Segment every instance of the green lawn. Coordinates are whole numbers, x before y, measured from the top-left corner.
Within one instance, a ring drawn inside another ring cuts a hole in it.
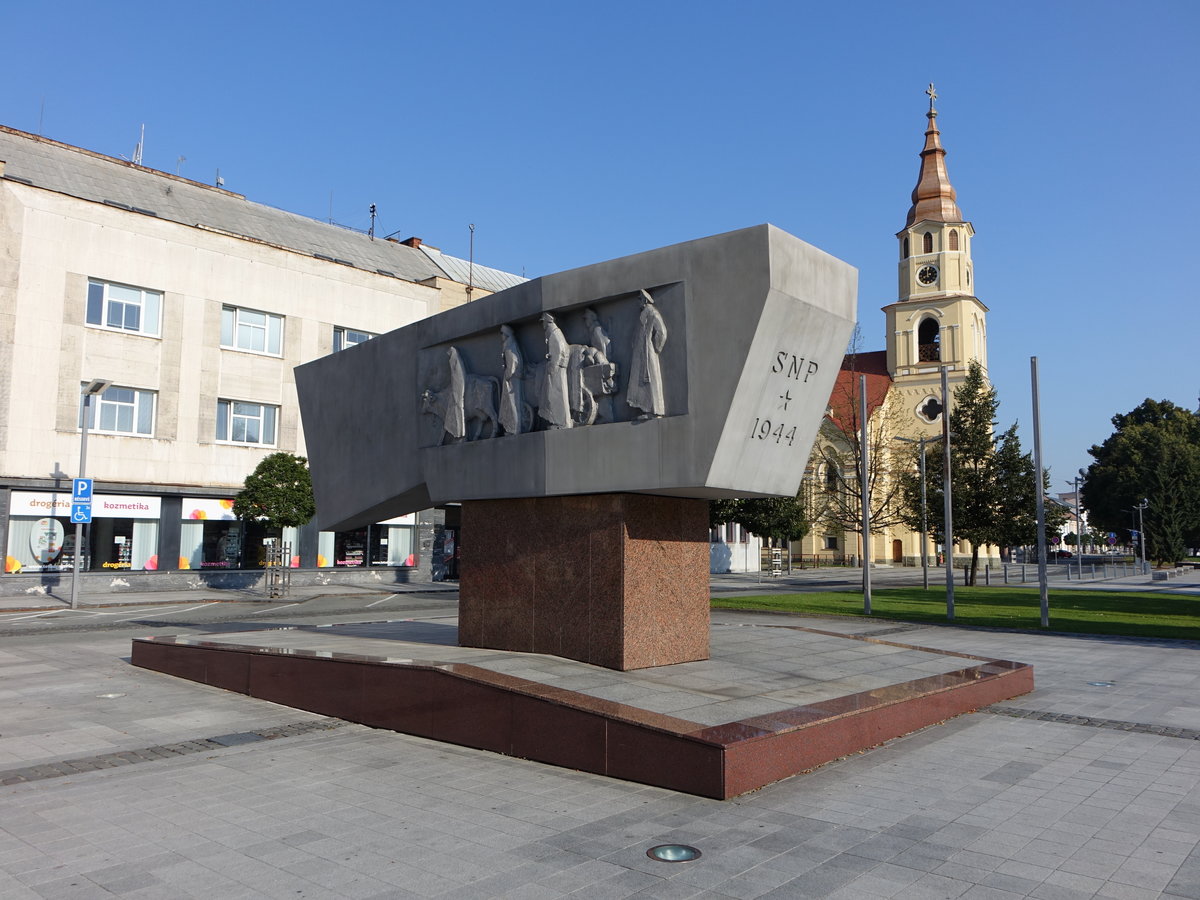
[[[1200,596],[1157,593],[1092,590],[1049,591],[1049,618],[1051,631],[1155,637],[1200,639]],[[956,587],[955,592],[955,625],[1040,629],[1040,601],[1037,586]],[[823,615],[863,616],[862,593],[818,592],[746,597],[720,597],[712,599],[713,608],[770,610]],[[873,617],[923,623],[946,623],[945,587],[926,590],[916,587],[872,590]]]

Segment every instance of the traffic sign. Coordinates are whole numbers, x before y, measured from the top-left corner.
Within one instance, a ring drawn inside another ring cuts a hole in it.
[[[90,503],[72,503],[71,521],[76,524],[89,524],[92,520],[92,508]]]
[[[73,493],[72,504],[86,503],[90,505],[93,495],[93,478],[75,478],[73,481]]]

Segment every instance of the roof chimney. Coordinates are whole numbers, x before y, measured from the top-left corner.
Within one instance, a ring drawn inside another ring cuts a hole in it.
[[[422,239],[414,236],[399,242],[402,244],[414,248],[419,248],[422,243]]]

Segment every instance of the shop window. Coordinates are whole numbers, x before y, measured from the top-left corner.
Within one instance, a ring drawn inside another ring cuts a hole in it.
[[[225,305],[222,309],[221,330],[221,344],[222,348],[242,350],[278,356],[282,355],[282,340],[283,318],[278,315]]]
[[[221,399],[217,404],[216,431],[215,437],[217,441],[245,444],[253,444],[271,446],[275,445],[278,407],[270,405]]]
[[[149,336],[159,336],[162,293],[132,286],[96,280],[89,280],[88,287],[86,318],[87,324],[96,327]]]
[[[152,570],[157,568],[158,521],[106,517],[94,519],[92,523],[83,527],[83,556],[79,565],[83,571]],[[73,570],[75,547],[75,527],[68,517],[31,517],[15,516],[10,519],[5,571],[9,573],[54,572]]]
[[[354,345],[365,342],[373,337],[372,333],[337,327],[335,326],[333,336],[333,349],[335,353]]]
[[[95,432],[118,435],[153,436],[155,401],[155,392],[126,387],[110,386],[100,395],[91,398],[89,403],[85,404],[81,395],[80,401],[79,424],[82,428],[85,406],[89,414],[88,429]]]
[[[180,529],[180,569],[235,569],[241,567],[242,538],[242,522],[235,520],[184,520]]]

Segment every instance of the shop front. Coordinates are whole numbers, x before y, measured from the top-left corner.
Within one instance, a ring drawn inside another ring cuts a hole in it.
[[[85,571],[152,571],[159,568],[158,546],[161,499],[151,496],[95,494],[92,503],[92,522],[82,526],[82,555],[79,568]],[[75,526],[71,521],[71,492],[11,492],[5,573],[59,572],[73,569],[75,560]]]

